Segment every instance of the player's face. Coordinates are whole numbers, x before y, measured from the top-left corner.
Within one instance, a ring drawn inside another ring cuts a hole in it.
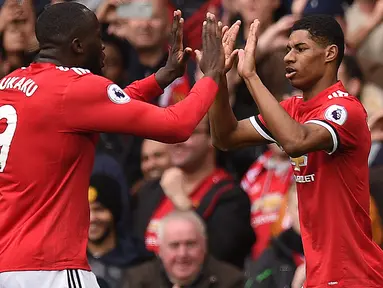
[[[92,27],[83,44],[84,44],[85,63],[83,68],[89,69],[93,73],[97,75],[102,75],[102,68],[104,67],[104,63],[105,55],[103,51],[105,48],[102,42],[101,38],[101,34],[100,25],[96,17],[92,15],[92,22],[90,26]]]
[[[307,90],[317,83],[323,76],[325,72],[326,54],[326,48],[322,47],[310,38],[310,34],[305,30],[296,30],[290,35],[289,42],[287,46],[287,53],[284,59],[286,67],[286,76],[291,82],[294,87],[301,90]]]
[[[114,222],[112,213],[98,202],[90,203],[90,224],[88,237],[90,242],[99,242],[107,237],[113,229],[113,224]]]

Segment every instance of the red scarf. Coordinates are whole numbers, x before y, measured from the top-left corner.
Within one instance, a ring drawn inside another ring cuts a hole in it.
[[[150,251],[158,253],[157,233],[158,229],[159,221],[165,216],[174,210],[174,206],[170,199],[165,197],[154,212],[152,216],[146,231],[145,240],[146,248]],[[223,180],[232,178],[226,171],[217,168],[213,173],[204,179],[201,183],[190,195],[191,200],[194,208],[197,208],[204,197],[212,188],[215,185]]]

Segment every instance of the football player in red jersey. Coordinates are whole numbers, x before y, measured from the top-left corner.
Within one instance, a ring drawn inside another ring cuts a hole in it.
[[[239,51],[238,71],[249,89],[260,111],[260,115],[243,120],[237,121],[230,107],[225,80],[221,80],[221,86],[217,98],[209,112],[213,141],[217,147],[224,150],[242,146],[274,142],[281,146],[291,158],[298,191],[300,220],[306,263],[307,278],[305,284],[306,288],[374,288],[383,287],[383,252],[372,240],[371,224],[369,214],[369,200],[368,157],[371,143],[369,130],[366,121],[367,115],[362,105],[354,96],[349,94],[337,79],[337,72],[344,53],[344,35],[338,23],[331,16],[313,15],[298,20],[293,27],[290,35],[285,58],[286,68],[286,76],[291,82],[293,86],[303,92],[302,96],[296,96],[279,103],[261,82],[256,71],[256,56],[258,19],[252,24],[245,48]]]
[[[186,99],[168,108],[160,108],[143,102],[163,93],[163,88],[184,73],[186,57],[190,50],[182,47],[182,22],[180,11],[174,12],[173,39],[167,64],[155,74],[122,89],[99,75],[103,64],[103,46],[101,41],[99,24],[94,14],[81,4],[71,2],[56,4],[48,7],[37,20],[36,34],[40,44],[40,52],[36,61],[29,66],[17,70],[0,80],[0,267],[0,287],[14,288],[37,287],[41,288],[88,287],[98,287],[95,277],[90,271],[86,256],[89,222],[89,206],[87,194],[98,132],[131,133],[160,141],[172,143],[187,140],[214,100],[225,64],[225,57],[222,47],[222,30],[216,22],[208,18],[203,27],[203,47],[206,54],[202,64],[209,70],[204,78],[197,82]]]

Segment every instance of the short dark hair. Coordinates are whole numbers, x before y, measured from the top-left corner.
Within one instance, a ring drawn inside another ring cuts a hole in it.
[[[345,46],[344,41],[344,34],[341,27],[337,21],[331,16],[327,15],[310,15],[304,17],[300,20],[296,21],[291,30],[291,32],[299,30],[307,30],[314,41],[320,45],[324,47],[335,44],[338,48],[338,53],[337,60],[338,68],[341,63],[344,56],[344,52]]]
[[[89,23],[90,16],[89,12],[92,13],[87,7],[79,3],[73,2],[64,2],[52,5],[48,5],[40,15],[37,20],[35,29],[38,42],[39,40],[40,47],[48,44],[59,45],[66,43],[68,43],[75,34],[84,30],[83,24]]]

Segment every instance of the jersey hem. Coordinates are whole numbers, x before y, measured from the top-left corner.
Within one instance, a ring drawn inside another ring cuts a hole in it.
[[[62,265],[64,266],[48,267],[30,267],[16,268],[12,268],[0,269],[0,273],[13,272],[17,272],[36,271],[60,271],[72,269],[75,270],[81,270],[88,271],[90,272],[91,270],[89,266],[73,265]]]

